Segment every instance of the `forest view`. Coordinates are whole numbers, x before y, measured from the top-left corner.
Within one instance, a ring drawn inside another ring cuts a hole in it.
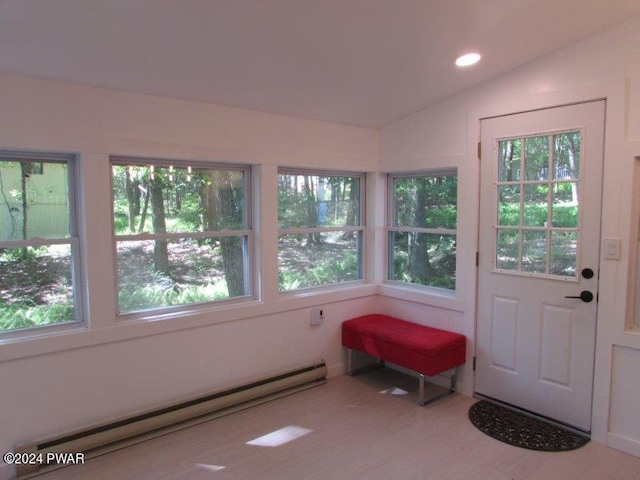
[[[430,286],[455,291],[456,269],[457,188],[457,174],[453,171],[423,175],[401,176],[393,178],[392,193],[392,225],[389,230],[389,279],[412,284]]]
[[[119,309],[122,313],[179,305],[206,302],[250,295],[248,251],[250,231],[246,205],[248,171],[241,168],[215,168],[200,166],[180,166],[125,162],[113,164],[114,232],[116,237]]]
[[[278,174],[279,277],[279,291],[287,291],[362,279],[361,265],[363,228],[361,218],[361,180],[360,176],[299,174],[294,172]]]

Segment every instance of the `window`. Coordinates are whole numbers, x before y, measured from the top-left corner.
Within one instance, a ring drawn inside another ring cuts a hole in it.
[[[456,276],[456,235],[457,213],[457,169],[449,169],[420,174],[389,175],[388,230],[388,280],[397,282],[455,290]]]
[[[278,177],[279,273],[279,288],[281,292],[358,280],[362,278],[363,206],[363,175],[357,175],[281,170]]]
[[[75,230],[74,195],[74,160],[72,156],[59,155],[21,154],[0,152],[0,332],[79,321],[81,311],[78,285],[79,273],[79,240]]]
[[[549,275],[571,278],[578,276],[577,261],[578,257],[580,156],[582,137],[580,131],[570,131],[551,135],[506,139],[498,141],[498,161],[496,189],[497,200],[496,229],[496,249],[495,264],[497,269],[507,272],[526,272],[530,274]]]
[[[249,253],[252,240],[249,192],[249,167],[221,165],[176,163],[118,158],[112,162],[113,210],[113,224],[117,255],[118,307],[121,314],[146,310],[252,296]]]

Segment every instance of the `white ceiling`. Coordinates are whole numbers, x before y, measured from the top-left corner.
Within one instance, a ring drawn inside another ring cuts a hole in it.
[[[639,14],[639,0],[0,0],[0,71],[29,75],[121,90],[209,102],[338,123],[372,127],[382,127],[456,93]],[[483,54],[483,63],[463,71],[452,65],[456,55],[473,49]]]

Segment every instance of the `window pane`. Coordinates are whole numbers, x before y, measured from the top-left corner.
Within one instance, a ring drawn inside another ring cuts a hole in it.
[[[498,220],[498,225],[503,226],[518,226],[520,223],[520,195],[521,187],[518,185],[500,185],[498,188],[499,201]]]
[[[406,232],[390,232],[389,238],[390,252],[390,279],[415,284],[455,290],[456,264],[456,236],[426,233]]]
[[[525,138],[526,151],[525,160],[525,180],[532,181],[543,181],[548,179],[549,171],[549,136],[542,136],[538,137]]]
[[[361,222],[360,215],[360,178],[352,176],[326,176],[310,174],[278,174],[278,224],[280,229],[293,228],[336,227],[347,226],[359,226]]]
[[[579,206],[578,197],[578,186],[576,182],[559,182],[554,184],[552,215],[552,222],[554,227],[565,228],[578,228],[578,223]]]
[[[579,179],[580,151],[581,136],[580,132],[569,132],[554,136],[554,158],[553,162],[554,174],[554,179]]]
[[[0,331],[56,324],[75,321],[73,286],[71,245],[50,245],[50,246],[7,248],[1,250],[0,257]]]
[[[550,274],[571,277],[576,277],[577,247],[577,232],[573,231],[553,231],[551,234],[551,257]]]
[[[497,233],[496,262],[496,269],[513,270],[517,271],[519,267],[519,263],[520,235],[518,230],[505,230],[499,229]]]
[[[510,139],[499,142],[498,181],[503,182],[520,181],[521,162],[522,139]]]
[[[142,233],[187,233],[201,231],[241,230],[247,228],[245,205],[245,174],[243,170],[205,168],[200,166],[135,164],[127,165],[113,165],[114,229],[116,235],[122,235]]]
[[[525,230],[523,233],[522,260],[522,271],[526,272],[541,273],[546,273],[547,255],[547,231],[539,231]]]
[[[67,163],[45,162],[33,162],[26,160],[0,160],[0,241],[23,240],[35,238],[58,239],[70,237],[70,213]]]
[[[324,233],[294,234],[279,235],[279,291],[289,291],[303,288],[320,286],[361,279],[361,232],[328,232]]]
[[[457,176],[451,175],[427,175],[429,176],[403,177],[395,178],[393,184],[394,226],[422,228],[442,228],[455,230],[457,223]]]
[[[546,225],[548,221],[548,211],[549,209],[548,194],[549,189],[548,184],[526,184],[524,187],[524,205],[523,226],[529,226],[542,227]]]
[[[244,276],[248,263],[248,238],[234,236],[175,240],[121,241],[117,243],[119,294],[120,313],[125,313],[168,306],[208,302],[250,295],[248,279]]]

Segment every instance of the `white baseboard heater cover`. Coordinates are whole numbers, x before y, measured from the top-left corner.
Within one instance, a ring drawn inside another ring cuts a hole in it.
[[[86,429],[18,448],[15,453],[42,454],[44,458],[50,453],[83,453],[85,459],[97,456],[216,418],[325,383],[328,370],[324,361],[315,363],[244,385],[227,389],[113,422]],[[17,465],[17,475],[20,480],[29,478],[63,466],[56,464]]]

